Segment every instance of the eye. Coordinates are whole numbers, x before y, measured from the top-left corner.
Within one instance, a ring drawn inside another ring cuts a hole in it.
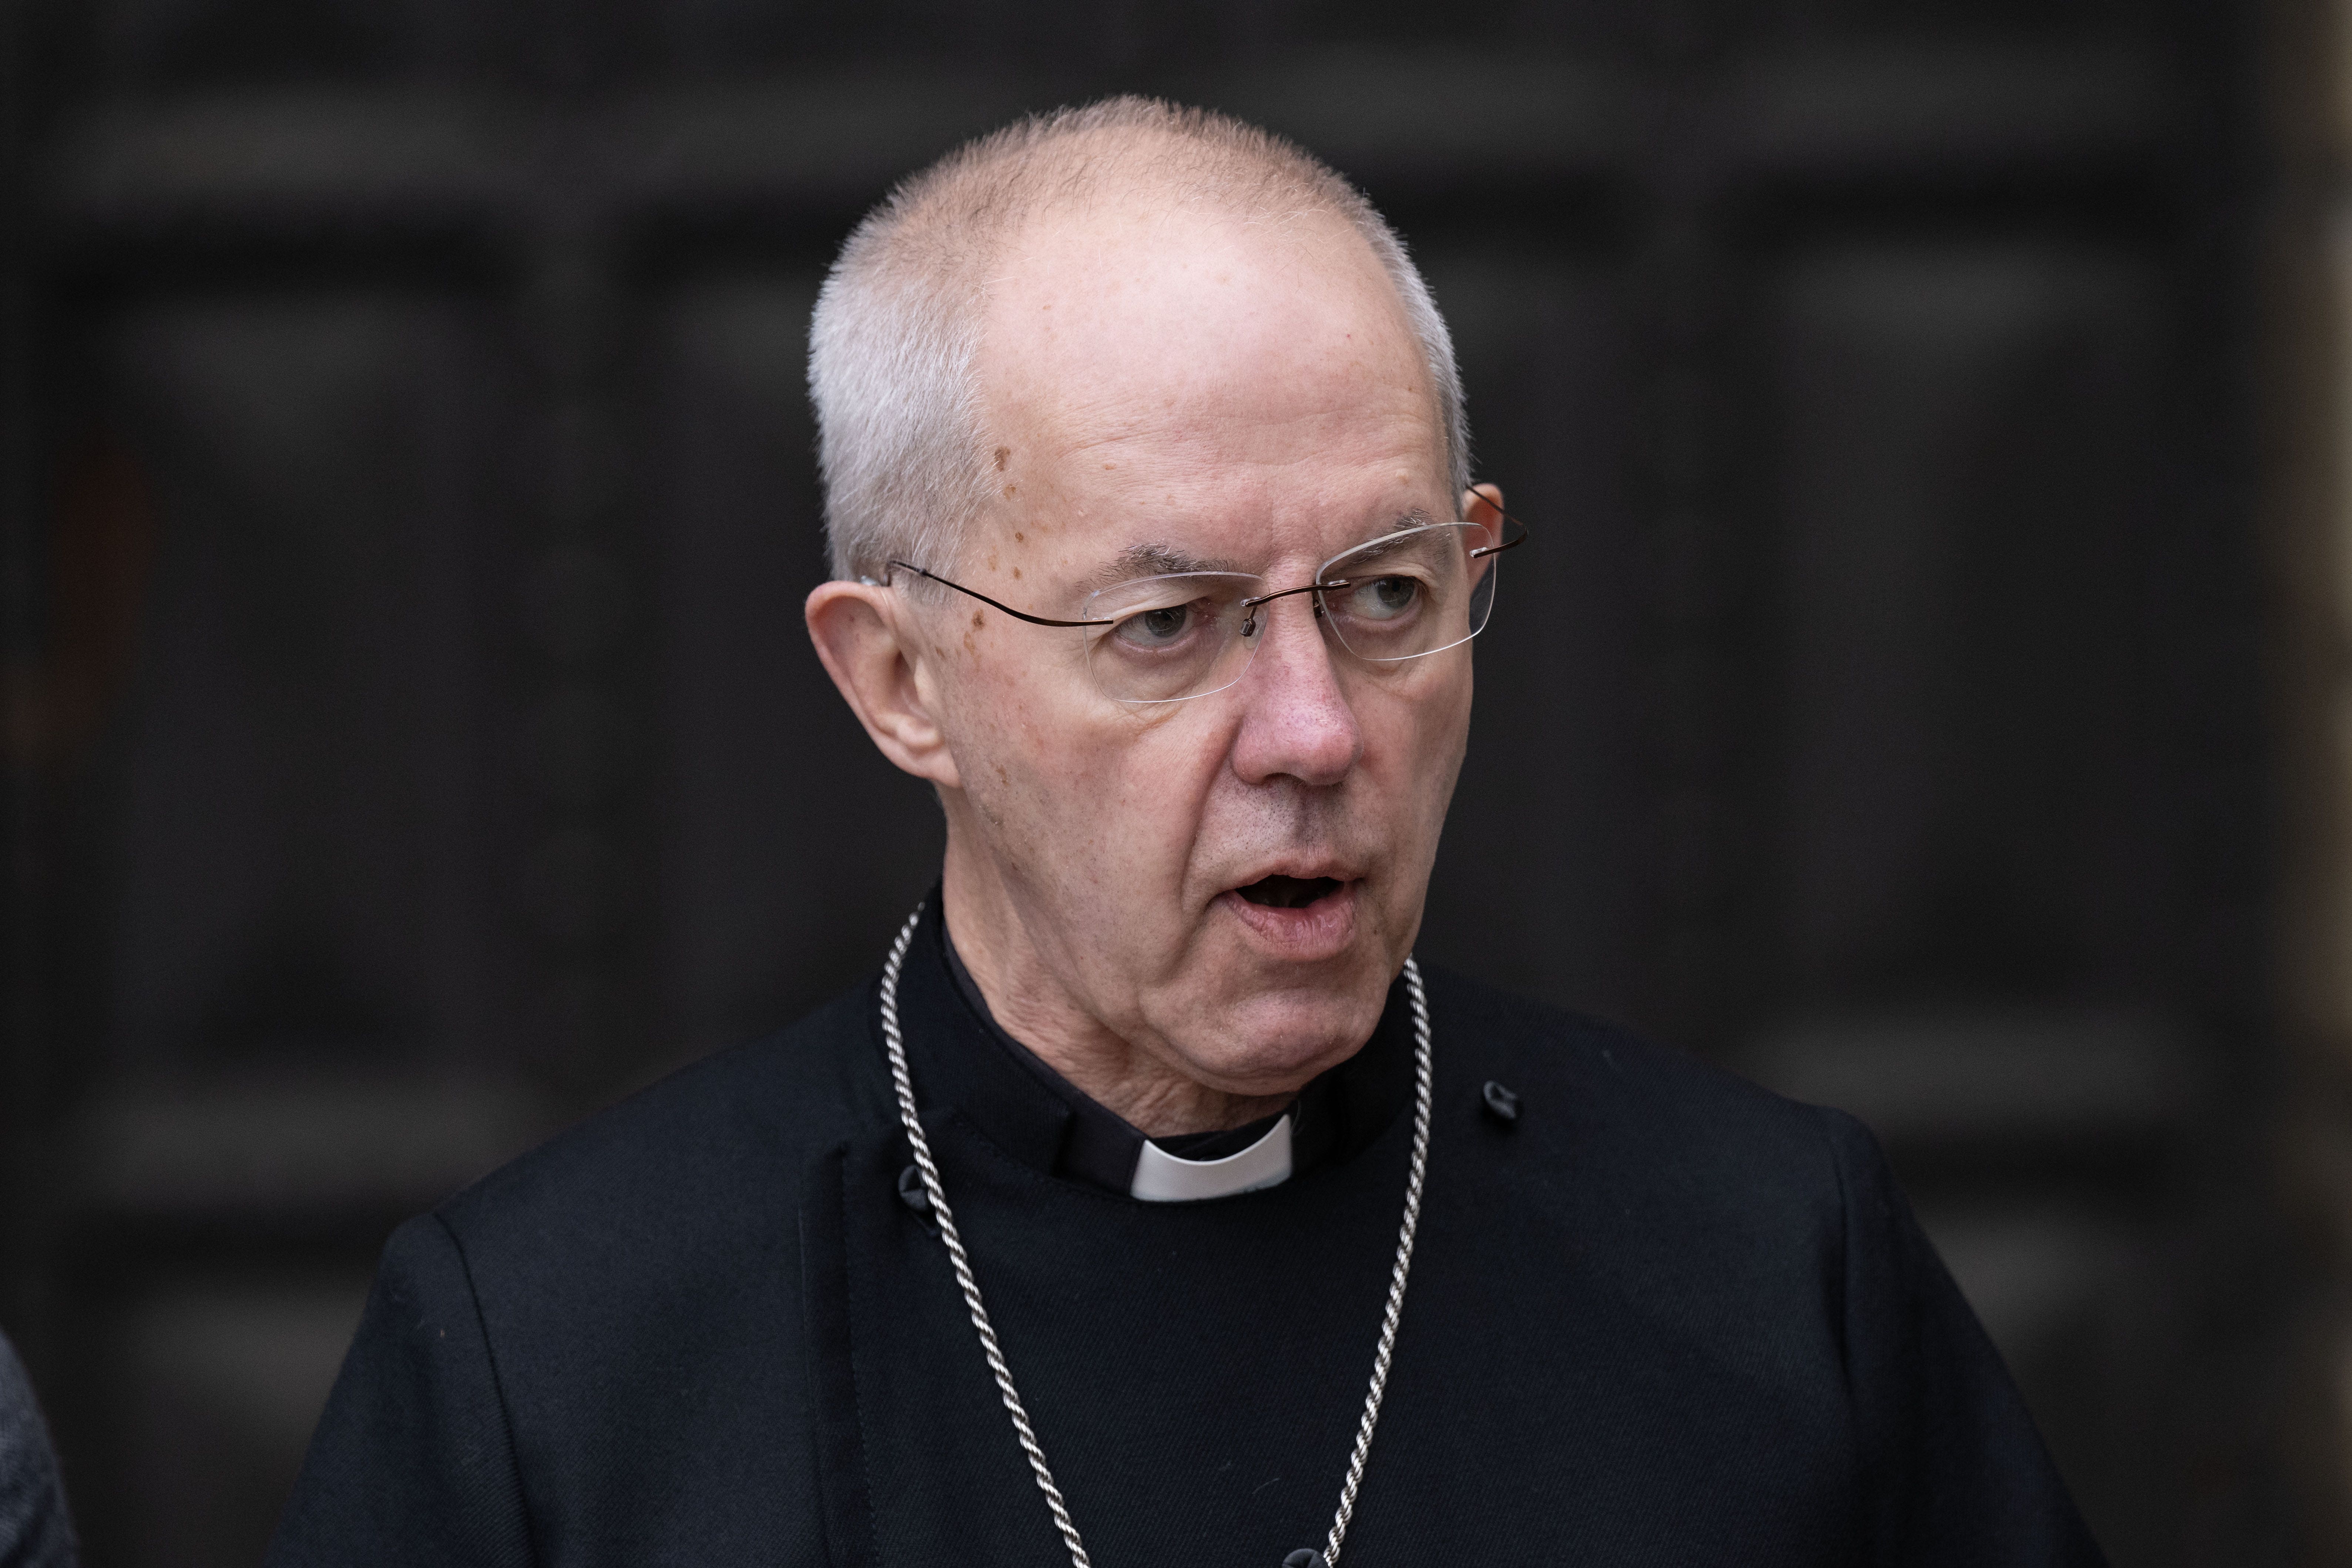
[[[1351,614],[1375,620],[1393,619],[1413,608],[1421,594],[1422,584],[1417,578],[1400,575],[1388,575],[1359,582],[1349,595],[1348,607]]]
[[[1113,630],[1111,635],[1133,647],[1146,650],[1170,647],[1181,640],[1192,623],[1195,615],[1191,605],[1181,605],[1146,610],[1124,618]]]

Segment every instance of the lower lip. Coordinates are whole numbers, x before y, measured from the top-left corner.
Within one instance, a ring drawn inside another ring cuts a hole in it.
[[[1219,901],[1252,933],[1260,948],[1286,960],[1303,962],[1332,958],[1348,948],[1356,933],[1356,895],[1359,883],[1351,880],[1308,905],[1286,909],[1252,903],[1234,889],[1222,894]]]

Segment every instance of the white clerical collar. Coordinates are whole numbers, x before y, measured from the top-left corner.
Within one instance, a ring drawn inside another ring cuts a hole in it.
[[[1145,1202],[1185,1202],[1237,1194],[1279,1184],[1293,1173],[1292,1115],[1285,1112],[1258,1141],[1240,1152],[1218,1159],[1192,1161],[1169,1153],[1149,1140],[1143,1140],[1129,1194]]]

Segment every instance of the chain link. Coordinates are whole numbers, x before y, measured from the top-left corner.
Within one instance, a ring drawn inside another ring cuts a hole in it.
[[[880,994],[881,1022],[899,1112],[931,1212],[1000,1396],[1075,1568],[1092,1565],[1011,1375],[943,1188],[938,1166],[919,1117],[898,1014],[898,989],[903,964],[924,911],[919,904],[899,931],[885,964]],[[1409,957],[1402,968],[1415,1029],[1417,1089],[1414,1139],[1400,1237],[1368,1394],[1335,1518],[1321,1556],[1325,1568],[1337,1568],[1383,1402],[1414,1247],[1431,1132],[1433,1076],[1429,1016],[1417,963]]]

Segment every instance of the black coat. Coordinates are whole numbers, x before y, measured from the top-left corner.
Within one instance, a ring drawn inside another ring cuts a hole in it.
[[[1794,1104],[1608,1028],[1444,974],[1430,975],[1437,1101],[1423,1224],[1387,1400],[1344,1553],[1347,1564],[2094,1564],[2100,1560],[1993,1351],[1916,1225],[1867,1132],[1842,1114]],[[509,1166],[397,1233],[270,1557],[277,1568],[437,1564],[1051,1564],[1067,1560],[995,1392],[937,1236],[897,1192],[907,1162],[869,984],[778,1036],[692,1067]],[[1368,1380],[1406,1182],[1412,1068],[1400,993],[1372,1041],[1317,1100],[1325,1125],[1301,1129],[1303,1169],[1278,1188],[1199,1204],[1146,1205],[1053,1174],[1069,1109],[1003,1056],[950,978],[934,919],[909,956],[901,1007],[924,1119],[1014,1376],[1096,1563],[1272,1568],[1328,1532]],[[1481,1111],[1487,1079],[1521,1096],[1516,1124]]]
[[[47,1428],[25,1371],[5,1334],[0,1334],[0,1568],[75,1568],[78,1548]]]

